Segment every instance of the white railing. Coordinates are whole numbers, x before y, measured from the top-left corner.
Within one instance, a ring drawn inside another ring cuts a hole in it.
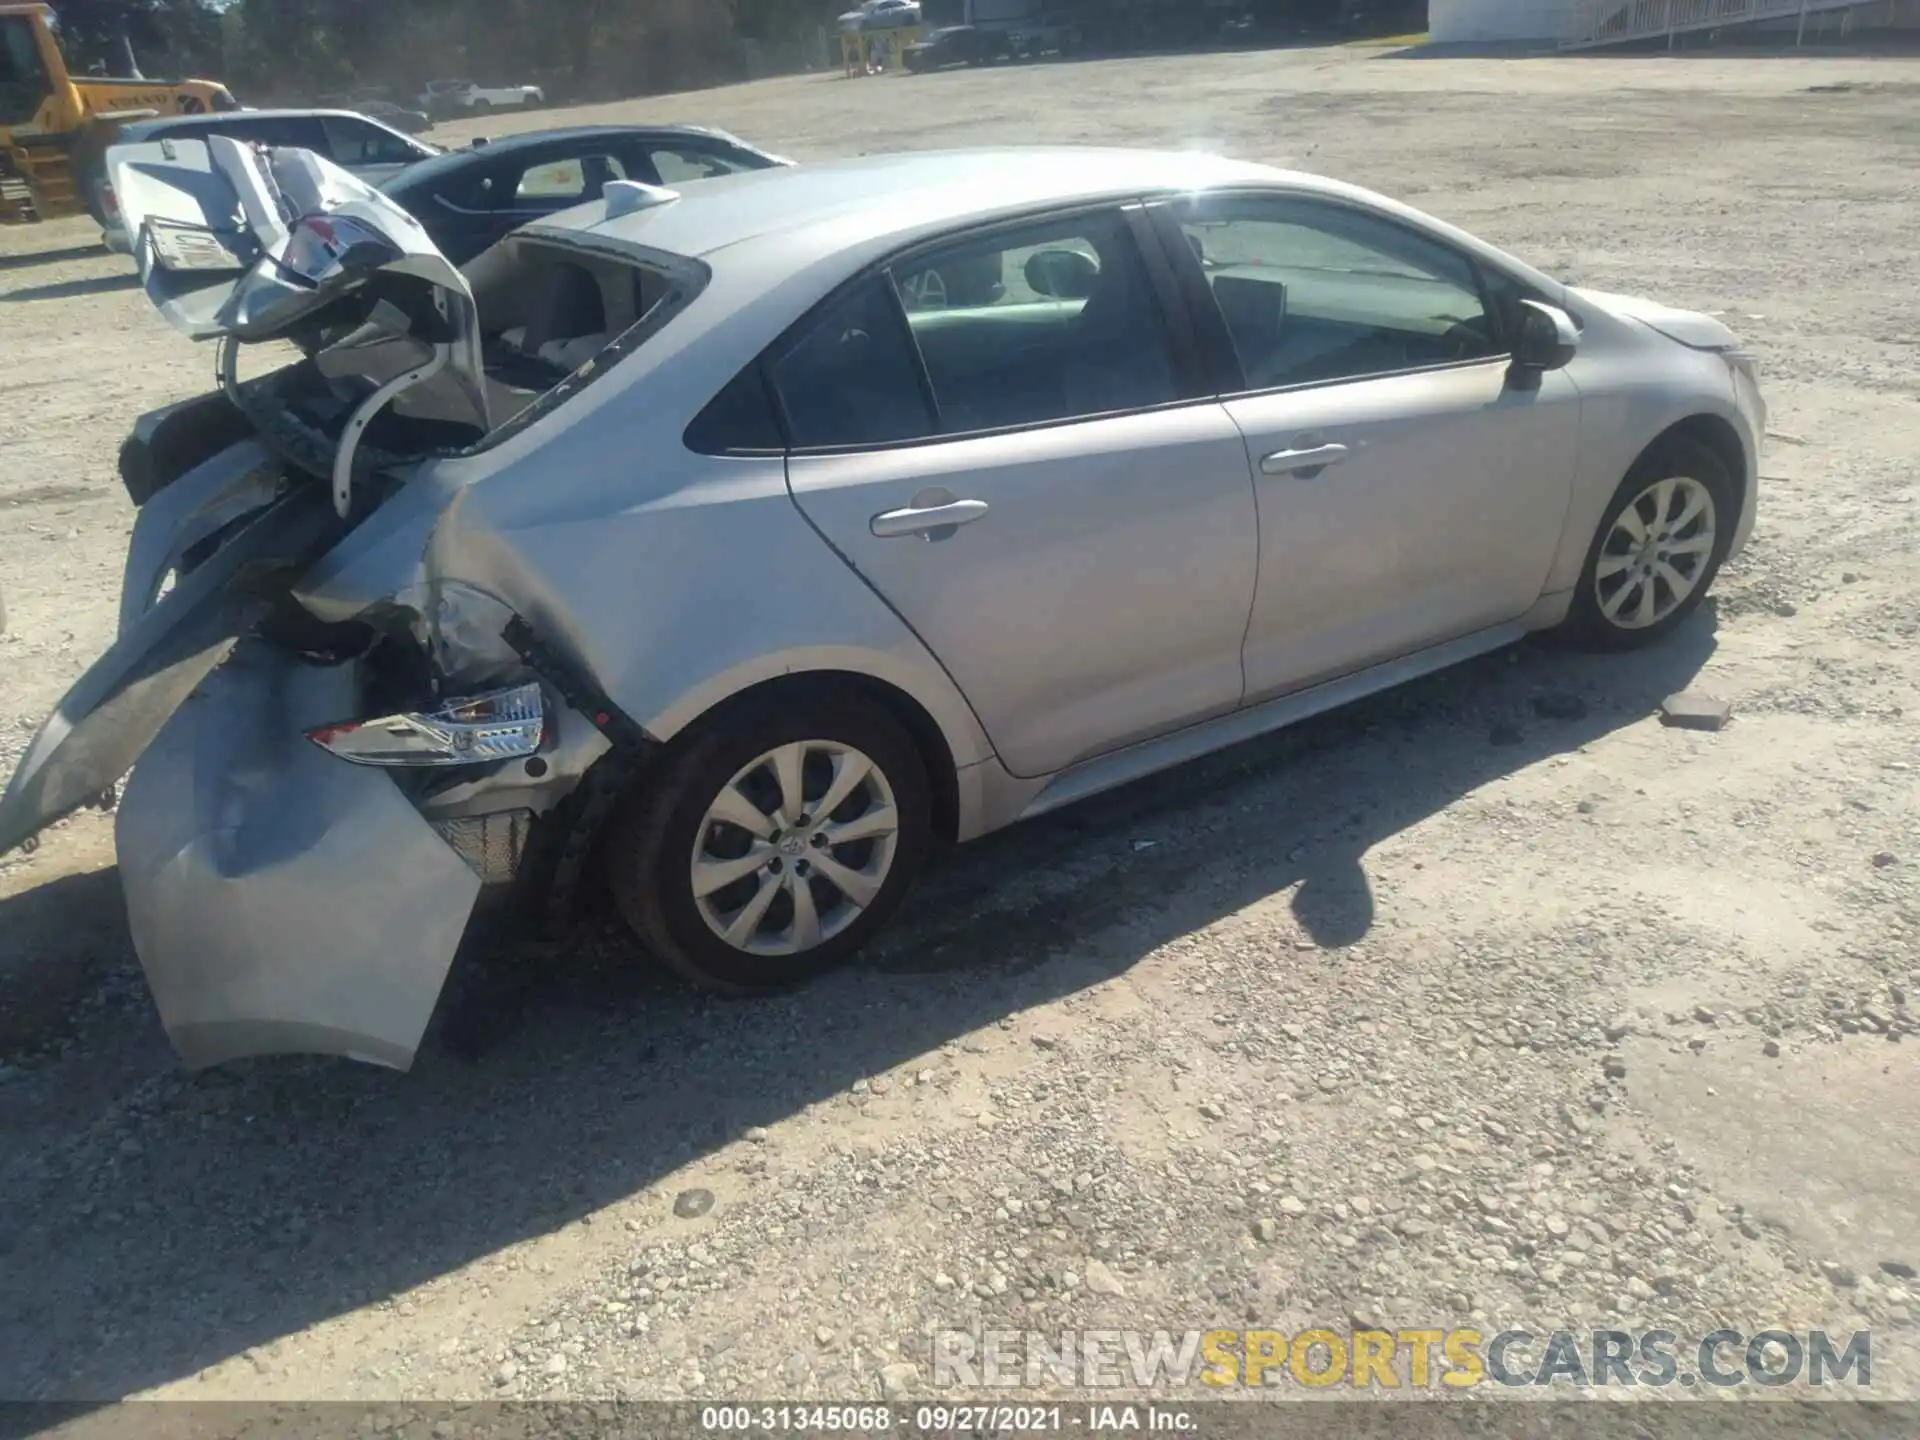
[[[1803,18],[1810,13],[1850,8],[1861,0],[1575,0],[1568,33],[1559,44],[1563,50],[1652,38],[1757,21]]]

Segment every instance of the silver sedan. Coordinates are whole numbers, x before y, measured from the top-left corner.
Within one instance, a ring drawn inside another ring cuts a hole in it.
[[[49,721],[0,805],[0,848],[97,797],[131,766],[116,823],[130,918],[162,1020],[188,1064],[298,1049],[408,1066],[481,891],[517,884],[554,909],[601,876],[644,947],[702,985],[742,994],[793,983],[849,957],[887,920],[934,851],[1546,629],[1580,645],[1627,651],[1680,627],[1753,528],[1764,408],[1736,337],[1710,316],[1566,286],[1441,221],[1350,185],[1199,154],[1040,149],[880,157],[722,177],[679,192],[625,181],[454,269],[409,218],[323,160],[214,143],[114,154],[149,294],[170,324],[219,346],[223,391],[139,421],[123,458],[138,515],[117,644]],[[305,358],[255,382],[234,379],[241,344],[292,340]]]

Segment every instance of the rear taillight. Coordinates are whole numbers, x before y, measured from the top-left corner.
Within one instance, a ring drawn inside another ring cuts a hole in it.
[[[468,765],[532,756],[539,748],[545,731],[545,701],[537,682],[447,701],[430,712],[407,712],[322,726],[308,732],[308,738],[335,755],[354,764],[397,767]]]
[[[116,195],[112,184],[104,184],[101,189],[101,200],[104,213],[111,218],[117,219],[121,214]]]

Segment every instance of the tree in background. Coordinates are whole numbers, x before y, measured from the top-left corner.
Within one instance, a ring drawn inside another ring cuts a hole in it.
[[[56,0],[55,9],[64,53],[70,66],[83,73],[97,65],[112,74],[126,70],[128,48],[142,73],[149,75],[204,73],[221,59],[220,16],[205,0]]]
[[[732,60],[730,7],[710,0],[230,0],[236,21],[238,80],[251,90],[287,99],[299,94],[384,88],[408,96],[431,78],[472,78],[487,83],[539,83],[555,100],[605,98],[725,78]],[[164,0],[203,8],[207,0]]]

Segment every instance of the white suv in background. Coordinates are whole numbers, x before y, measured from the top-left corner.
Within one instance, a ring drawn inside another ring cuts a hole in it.
[[[541,87],[530,85],[494,87],[482,86],[470,80],[435,80],[428,82],[419,100],[419,107],[432,117],[462,112],[483,113],[499,108],[531,108],[546,103]]]

